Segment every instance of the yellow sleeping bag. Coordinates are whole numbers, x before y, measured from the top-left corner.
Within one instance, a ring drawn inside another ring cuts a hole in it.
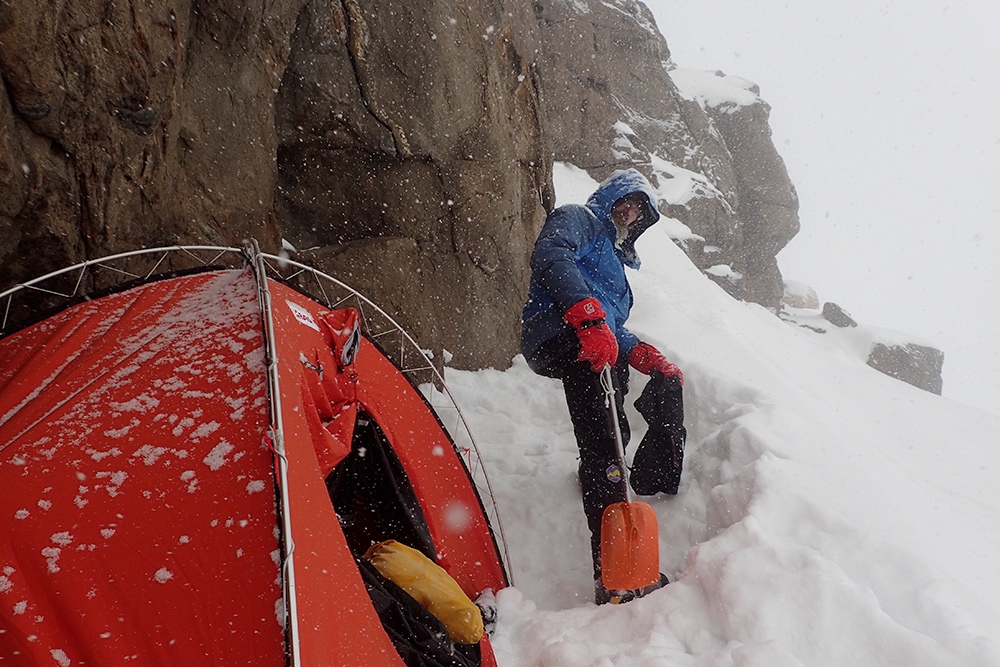
[[[394,540],[389,540],[374,545],[364,554],[364,558],[374,566],[380,574],[404,590],[444,625],[453,641],[465,644],[477,644],[485,633],[481,612],[446,571],[418,551]]]

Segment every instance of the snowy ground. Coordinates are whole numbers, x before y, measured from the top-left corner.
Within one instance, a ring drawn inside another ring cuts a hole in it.
[[[644,267],[629,274],[637,298],[629,328],[661,349],[684,369],[688,448],[680,494],[649,499],[660,521],[661,568],[674,583],[646,598],[618,607],[594,606],[587,534],[576,477],[576,448],[559,383],[534,375],[518,357],[509,371],[447,372],[447,379],[475,435],[489,471],[506,530],[516,586],[498,594],[500,617],[493,643],[502,667],[580,667],[694,665],[720,667],[1000,665],[1000,494],[994,481],[1000,469],[1000,419],[891,379],[867,367],[855,343],[783,322],[759,306],[734,301],[696,270],[669,238],[672,223],[655,225],[637,244]],[[584,197],[593,185],[563,167],[556,182],[563,203]],[[628,401],[635,448],[646,428]],[[632,400],[640,393],[644,377],[633,374]]]

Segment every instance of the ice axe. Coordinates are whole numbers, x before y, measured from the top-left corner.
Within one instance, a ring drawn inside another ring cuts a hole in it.
[[[620,481],[625,485],[625,501],[609,505],[603,512],[601,530],[601,579],[605,588],[614,591],[631,591],[644,588],[659,581],[659,550],[657,517],[652,507],[648,503],[633,501],[629,483],[614,387],[610,365],[606,364],[601,374],[602,382],[610,412],[616,446],[617,462],[621,475]]]

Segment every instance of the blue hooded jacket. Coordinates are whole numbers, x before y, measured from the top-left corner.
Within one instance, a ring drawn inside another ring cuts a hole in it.
[[[530,263],[532,272],[528,296],[522,314],[521,352],[529,359],[543,342],[573,328],[562,319],[567,309],[583,299],[595,297],[606,312],[606,322],[618,340],[620,354],[628,355],[640,340],[624,327],[634,299],[624,271],[625,265],[638,270],[640,264],[634,248],[635,239],[659,219],[655,194],[648,180],[635,169],[615,171],[590,197],[585,205],[563,205],[549,214],[535,244]],[[616,248],[616,228],[611,218],[611,210],[617,199],[636,192],[645,194],[648,200],[641,217],[630,226],[628,236]]]

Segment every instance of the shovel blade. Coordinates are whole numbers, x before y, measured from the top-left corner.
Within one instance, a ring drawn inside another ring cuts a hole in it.
[[[635,590],[651,585],[659,580],[659,551],[657,518],[652,506],[643,502],[619,502],[606,507],[602,517],[601,540],[602,584],[609,590]]]

